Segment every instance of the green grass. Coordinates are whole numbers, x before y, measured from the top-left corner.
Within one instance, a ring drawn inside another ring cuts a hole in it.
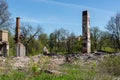
[[[48,74],[43,72],[41,73],[30,73],[32,74],[28,73],[29,74],[22,72],[14,72],[14,71],[8,74],[5,74],[0,76],[0,80],[93,80],[95,76],[96,77],[96,75],[94,71],[93,72],[87,71],[82,71],[74,70],[70,70],[72,71],[68,71],[70,72],[64,75],[56,75]],[[106,80],[113,80],[108,78],[109,79],[107,79],[106,77]],[[99,75],[97,78],[99,79],[100,77]]]
[[[55,75],[46,73],[43,71],[36,71],[38,72],[31,71],[31,69],[27,71],[20,71],[14,70],[6,74],[4,74],[0,75],[0,80],[93,80],[97,76],[97,79],[95,79],[96,80],[99,80],[98,76],[99,77],[103,77],[98,75],[101,75],[99,74],[98,73],[98,72],[94,70],[87,67],[82,67],[78,65],[75,65],[67,63],[65,64],[64,64],[60,67],[62,67],[61,71],[63,72],[63,75]],[[106,80],[110,80],[108,76],[108,79],[104,79]]]

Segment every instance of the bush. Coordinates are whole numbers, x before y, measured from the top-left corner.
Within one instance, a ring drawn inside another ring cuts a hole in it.
[[[106,48],[102,49],[103,51],[110,52],[115,52],[115,50],[114,49],[109,47],[104,47]]]
[[[109,74],[116,76],[120,76],[120,56],[112,56],[114,55],[107,57],[101,64],[100,62],[101,70],[101,71],[106,72]]]

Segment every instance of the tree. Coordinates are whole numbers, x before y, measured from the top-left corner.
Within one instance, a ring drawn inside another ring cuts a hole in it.
[[[75,34],[73,33],[72,32],[68,38],[67,43],[67,51],[68,53],[72,53],[73,51],[73,47],[75,46],[76,38]]]
[[[108,33],[109,32],[103,31],[101,31],[100,36],[98,43],[97,49],[98,48],[100,50],[105,50],[105,48],[110,47],[111,42],[110,41],[110,37]]]
[[[92,51],[99,49],[98,48],[98,44],[100,39],[101,31],[98,27],[92,27],[91,30],[91,43]]]
[[[51,33],[49,38],[49,42],[50,52],[53,52],[53,48],[55,47],[57,42],[56,41],[56,37],[54,33]]]
[[[118,15],[117,13],[115,17],[110,17],[112,18],[108,21],[108,25],[106,27],[107,31],[108,29],[109,34],[111,37],[110,42],[111,40],[112,46],[116,51],[119,51],[120,49],[120,13],[118,13]]]
[[[8,27],[10,24],[10,12],[8,10],[8,5],[6,1],[4,0],[0,0],[0,29],[2,29]]]
[[[40,48],[43,48],[45,45],[48,49],[48,35],[45,33],[41,33],[38,38],[38,40],[40,44]]]
[[[10,44],[9,49],[10,47],[9,52],[9,56],[15,56],[15,45],[13,37],[14,39],[14,35],[12,35],[12,34],[9,30],[8,40],[9,38],[9,46]]]
[[[35,50],[35,46],[38,47],[38,44],[36,44],[36,40],[38,36],[42,33],[42,28],[39,26],[35,27],[35,28],[32,26],[28,24],[23,24],[21,27],[21,41],[24,45],[26,49],[26,53],[28,56],[28,52],[32,52],[34,51],[29,51],[34,49],[32,49],[33,47]],[[34,47],[33,46],[34,44]],[[29,49],[29,50],[28,50],[28,49]]]
[[[69,34],[70,33],[66,30],[62,28],[59,29],[54,31],[54,32],[56,39],[57,43],[56,44],[56,53],[57,51],[58,50],[63,52],[64,51],[65,53],[66,41]]]
[[[79,36],[76,37],[74,33],[71,33],[68,38],[67,41],[67,52],[70,53],[75,53],[82,52],[82,39],[81,38],[83,37]]]
[[[31,41],[31,38],[37,38],[42,32],[42,28],[39,26],[35,27],[35,28],[32,26],[28,24],[22,24],[21,29],[22,42],[25,46],[26,45]]]

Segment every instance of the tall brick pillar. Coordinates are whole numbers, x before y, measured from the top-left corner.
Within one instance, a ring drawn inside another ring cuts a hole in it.
[[[21,42],[20,41],[20,17],[17,17],[16,20],[16,27],[15,31],[16,29],[15,36],[15,43]]]
[[[90,19],[88,11],[86,10],[87,11],[83,11],[82,14],[82,29],[83,43],[83,53],[90,53],[91,52],[91,48],[90,35]]]

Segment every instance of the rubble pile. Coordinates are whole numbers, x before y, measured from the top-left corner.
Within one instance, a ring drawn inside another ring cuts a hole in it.
[[[60,74],[63,72],[59,72],[59,68],[60,69],[62,64],[67,63],[75,63],[76,59],[77,60],[79,61],[81,65],[83,65],[87,64],[88,65],[93,61],[97,63],[99,63],[99,61],[105,60],[103,59],[111,55],[118,56],[120,55],[120,53],[115,53],[111,54],[99,52],[95,52],[97,53],[91,53],[87,54],[89,53],[81,54],[83,53],[79,54],[69,54],[63,55],[59,54],[50,56],[52,55],[46,55],[40,54],[35,56],[29,57],[14,57],[10,58],[0,57],[0,68],[3,69],[1,68],[11,67],[13,69],[21,69],[21,70],[29,68],[31,63],[35,63],[41,65],[47,64],[45,65],[47,65],[47,69],[44,71],[55,74],[60,73]],[[45,60],[48,59],[48,61],[46,64]],[[56,72],[58,73],[53,73]]]

